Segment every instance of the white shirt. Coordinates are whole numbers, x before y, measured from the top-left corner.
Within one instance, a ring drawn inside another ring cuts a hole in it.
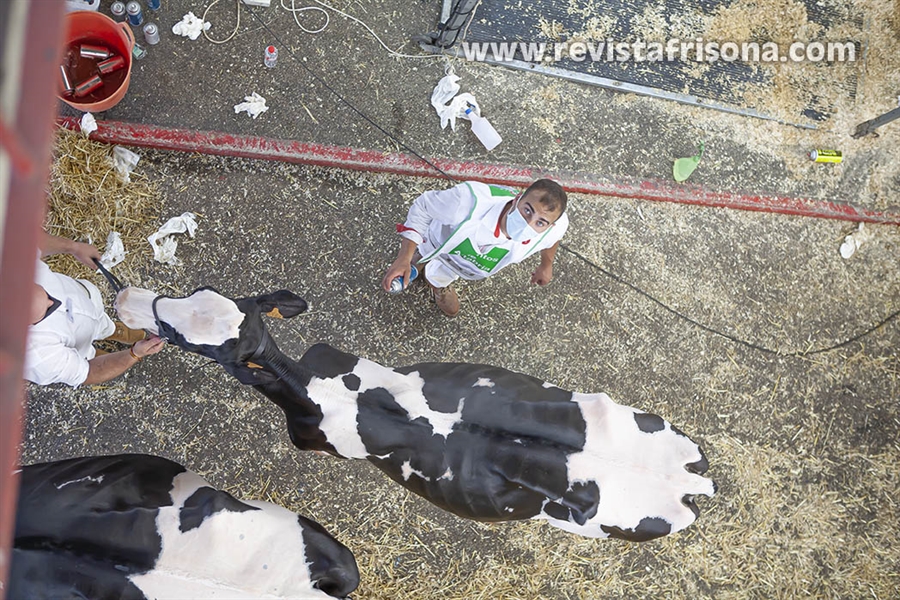
[[[479,203],[486,211],[475,224],[466,227],[466,233],[479,252],[492,248],[502,248],[510,252],[491,274],[510,264],[517,263],[536,252],[553,246],[562,238],[568,228],[568,217],[563,213],[547,234],[530,242],[519,242],[508,239],[503,233],[498,231],[498,221],[505,206],[514,196],[514,190],[500,186],[490,186],[475,182],[460,184],[446,190],[428,191],[419,196],[410,207],[405,224],[400,228],[400,235],[416,243],[422,256],[428,256],[438,249],[469,216],[475,203],[474,192],[479,194]],[[466,270],[458,261],[455,265],[445,254],[451,248],[443,248],[426,270],[426,278],[436,287],[444,287],[459,276],[468,279],[478,279],[485,275]]]
[[[37,260],[35,280],[52,298],[59,300],[61,304],[54,312],[38,323],[29,327],[26,345],[24,378],[40,385],[62,382],[72,386],[78,386],[86,380],[89,370],[88,361],[97,354],[91,342],[110,336],[115,330],[115,324],[105,313],[99,290],[88,281],[75,279],[52,271],[44,262]]]

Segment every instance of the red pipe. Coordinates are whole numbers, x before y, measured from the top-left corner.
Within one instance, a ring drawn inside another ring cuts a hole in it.
[[[540,177],[549,177],[559,182],[568,192],[657,201],[863,222],[900,225],[900,213],[877,211],[845,204],[821,200],[712,191],[697,185],[673,184],[663,180],[612,181],[594,174],[568,171],[551,171],[532,168],[441,159],[430,159],[432,163],[456,180],[472,180],[518,187],[524,187]],[[417,177],[444,177],[441,173],[417,157],[409,155],[268,138],[160,127],[111,121],[98,121],[98,129],[90,138],[105,142],[173,151],[195,152],[233,157],[271,160],[345,169],[378,172]],[[61,118],[60,126],[75,130],[81,129],[76,118]]]

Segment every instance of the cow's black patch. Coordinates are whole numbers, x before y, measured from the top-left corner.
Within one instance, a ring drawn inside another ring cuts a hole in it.
[[[694,495],[684,495],[682,498],[682,503],[691,510],[695,517],[695,518],[699,518],[700,512],[699,507],[696,505]]]
[[[359,377],[352,373],[345,376],[341,379],[348,390],[354,391],[358,391],[360,387],[361,381]]]
[[[359,360],[356,356],[343,352],[326,344],[321,343],[314,345],[307,350],[299,361],[302,366],[321,378],[332,378],[352,372]]]
[[[707,472],[709,465],[708,461],[705,455],[700,448],[701,457],[699,460],[685,465],[686,470],[692,473],[701,475]]]
[[[589,482],[577,482],[572,485],[572,489],[568,490],[563,498],[565,505],[569,507],[573,521],[583,526],[588,520],[597,514],[600,496],[600,491],[596,482],[591,481]]]
[[[319,589],[331,596],[341,598],[346,597],[355,590],[359,583],[359,571],[354,557],[350,550],[333,538],[320,524],[298,515],[298,520],[303,532],[303,536],[305,547],[305,558],[310,571],[310,578],[315,588]]]
[[[255,301],[262,313],[270,313],[273,309],[277,309],[282,317],[287,318],[291,318],[307,311],[308,306],[305,300],[292,292],[285,290],[278,291],[261,295],[245,300],[250,300]]]
[[[543,381],[530,376],[487,365],[456,363],[424,363],[394,370],[404,374],[417,371],[424,382],[423,393],[431,410],[450,413],[458,410],[460,399],[463,399],[463,419],[466,425],[479,427],[494,434],[536,440],[573,452],[582,450],[585,438],[585,423],[579,407],[572,399],[572,393],[556,387],[544,387]],[[479,385],[480,380],[494,385]]]
[[[600,494],[599,488],[595,482],[578,482],[573,485],[571,490],[567,490],[561,501],[548,503],[544,508],[545,513],[554,518],[583,525],[592,517],[596,515],[598,509]]]
[[[658,415],[647,413],[634,413],[634,419],[639,429],[645,433],[654,433],[665,429],[665,421]]]
[[[544,513],[553,518],[563,521],[568,521],[570,514],[569,509],[556,502],[548,502],[543,509]]]
[[[260,509],[241,502],[225,492],[209,487],[201,487],[194,492],[185,502],[179,513],[180,522],[179,526],[180,532],[186,532],[199,527],[205,519],[221,511],[242,512]]]
[[[639,542],[646,541],[667,535],[671,532],[671,524],[663,518],[655,517],[644,517],[635,529],[624,529],[614,526],[601,525],[601,529],[611,537]]]
[[[92,548],[90,553],[82,553],[76,548],[71,551],[57,548],[35,549],[14,548],[5,596],[11,600],[54,599],[127,600],[148,600],[145,596],[128,578],[129,572],[113,568],[100,557],[96,556],[96,548]]]
[[[23,467],[22,472],[13,547],[47,550],[61,550],[77,555],[84,553],[91,554],[103,547],[106,560],[123,566],[128,573],[141,573],[151,569],[161,550],[161,539],[155,525],[159,507],[173,505],[169,493],[174,477],[186,470],[182,466],[162,458],[143,455],[121,455],[119,456],[79,458]]]

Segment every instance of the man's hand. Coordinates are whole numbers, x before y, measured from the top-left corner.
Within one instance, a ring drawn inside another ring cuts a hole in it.
[[[396,277],[400,276],[404,277],[405,284],[409,285],[409,278],[411,271],[411,262],[417,246],[414,242],[406,238],[402,238],[401,243],[401,247],[395,260],[388,269],[385,274],[382,283],[382,287],[384,291],[389,292],[391,283]]]
[[[90,268],[91,271],[97,271],[97,266],[94,261],[95,258],[99,263],[101,256],[101,254],[97,248],[90,244],[79,242],[72,242],[70,253],[73,256],[80,262]]]
[[[543,286],[549,283],[552,279],[552,263],[548,263],[546,264],[542,262],[538,268],[532,273],[531,279],[531,283]]]
[[[161,351],[165,345],[165,341],[159,337],[154,335],[146,339],[136,342],[132,347],[133,353],[139,358],[143,358],[150,355],[155,354]]]
[[[399,257],[387,270],[382,282],[382,287],[386,293],[390,291],[391,282],[398,276],[403,276],[405,285],[408,286],[410,281],[409,279],[411,272],[411,264],[409,261]]]

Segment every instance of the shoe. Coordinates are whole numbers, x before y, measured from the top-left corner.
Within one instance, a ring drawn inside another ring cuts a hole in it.
[[[453,288],[449,286],[442,288],[438,288],[431,286],[434,300],[440,310],[447,316],[451,318],[457,316],[460,310],[460,305],[457,293]]]
[[[117,321],[115,323],[115,331],[105,339],[122,343],[127,345],[131,345],[146,338],[146,332],[143,330],[138,330],[130,329],[121,322]]]

